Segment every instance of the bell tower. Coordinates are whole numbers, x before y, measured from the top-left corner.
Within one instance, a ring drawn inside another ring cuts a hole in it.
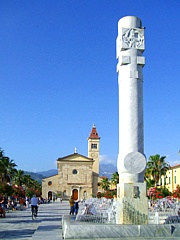
[[[100,138],[97,132],[96,127],[93,123],[93,126],[90,134],[88,140],[88,156],[89,158],[93,158],[94,162],[95,161],[93,165],[93,172],[97,173],[98,175],[99,173],[99,162],[100,146]]]

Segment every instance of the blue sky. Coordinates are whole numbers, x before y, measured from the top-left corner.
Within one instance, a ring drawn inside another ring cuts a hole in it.
[[[116,163],[118,152],[118,84],[116,70],[116,50],[117,24],[119,19],[128,15],[137,16],[142,20],[145,32],[146,49],[144,53],[146,60],[146,65],[143,70],[144,76],[144,119],[145,153],[148,159],[150,155],[158,154],[167,156],[167,161],[171,164],[176,164],[180,162],[180,156],[178,152],[180,148],[180,113],[179,109],[180,103],[180,33],[179,29],[180,23],[179,13],[180,9],[180,0],[141,1],[101,0],[38,0],[25,1],[19,0],[0,0],[0,82],[1,86],[0,103],[1,107],[0,128],[0,147],[4,150],[5,154],[15,161],[19,169],[31,171],[41,171],[56,168],[56,159],[73,153],[76,146],[78,153],[87,156],[87,139],[94,123],[101,138],[101,158],[103,163]]]

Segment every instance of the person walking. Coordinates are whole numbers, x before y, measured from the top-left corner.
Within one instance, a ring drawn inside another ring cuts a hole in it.
[[[77,199],[74,204],[74,212],[76,216],[78,213],[79,205],[79,201]]]
[[[25,205],[24,206],[25,202],[24,198],[21,197],[19,201],[20,207],[21,212],[22,211]]]
[[[70,207],[70,215],[74,215],[74,203],[75,203],[72,195],[69,201]]]
[[[5,199],[3,196],[0,200],[0,204],[2,211],[2,217],[5,218]]]
[[[26,205],[26,208],[29,208],[29,199],[26,195],[25,201]]]

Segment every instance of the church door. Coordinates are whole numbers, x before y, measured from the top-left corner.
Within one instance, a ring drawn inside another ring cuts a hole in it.
[[[52,191],[49,191],[48,194],[48,200],[52,200]]]
[[[73,191],[73,199],[76,200],[78,199],[78,191],[79,190],[75,189]]]

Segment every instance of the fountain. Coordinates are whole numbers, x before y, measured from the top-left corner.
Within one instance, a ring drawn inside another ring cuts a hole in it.
[[[179,211],[180,207],[180,203],[178,202],[171,203],[167,198],[156,200],[156,203],[153,208],[149,208],[148,212],[148,216],[142,214],[138,211],[135,211],[135,208],[130,201],[124,199],[121,207],[126,209],[125,213],[126,222],[131,221],[134,225],[138,225],[143,222],[145,223],[148,222],[148,224],[167,224],[171,223],[171,218],[173,223],[179,223],[180,215]],[[108,224],[116,224],[117,201],[113,199],[100,198],[102,199],[91,198],[91,199],[86,200],[84,204],[80,204],[78,213],[75,220],[78,221],[90,222]],[[143,204],[141,201],[139,204]]]
[[[122,205],[126,210],[125,218],[127,222],[130,221],[134,224],[116,224],[117,204],[116,200],[101,198],[102,199],[92,198],[87,200],[83,203],[79,204],[79,210],[77,215],[73,218],[69,216],[63,216],[62,224],[63,232],[63,239],[82,239],[105,238],[126,238],[139,239],[139,237],[143,237],[143,239],[147,239],[151,238],[155,239],[161,237],[164,239],[168,238],[175,239],[179,239],[180,233],[180,215],[178,215],[178,209],[180,209],[180,203],[172,203],[170,204],[168,199],[157,200],[157,204],[152,208],[148,210],[148,217],[135,210],[134,206],[126,199],[123,200]],[[167,203],[163,205],[162,202]],[[159,204],[162,206],[158,208]],[[139,224],[143,222],[146,224]]]

